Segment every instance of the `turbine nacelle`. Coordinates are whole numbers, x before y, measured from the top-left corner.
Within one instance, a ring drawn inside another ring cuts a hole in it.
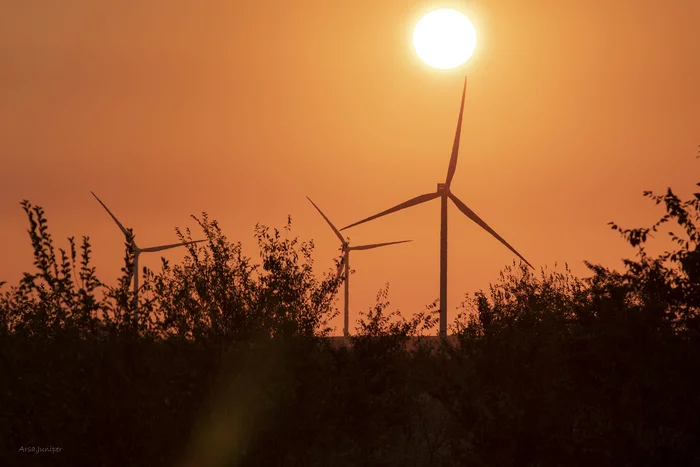
[[[135,236],[132,229],[128,228],[127,230],[131,232],[131,242],[133,246],[132,251],[132,253],[136,255],[141,253],[142,249],[138,247],[138,246],[135,240]],[[128,242],[128,235],[126,238]]]
[[[450,192],[449,187],[447,183],[438,183],[437,186],[437,190],[436,192],[442,195],[446,196],[450,194]]]

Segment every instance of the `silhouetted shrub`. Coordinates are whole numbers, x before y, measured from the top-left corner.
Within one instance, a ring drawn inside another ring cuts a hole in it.
[[[284,233],[256,225],[261,264],[253,264],[205,213],[197,220],[208,242],[190,246],[183,263],[171,266],[165,259],[159,273],[146,269],[138,304],[129,287],[133,273],[132,237],[127,239],[124,266],[115,288],[102,284],[92,266],[89,238],[83,237],[79,255],[73,240],[56,255],[42,209],[22,202],[29,219],[36,271],[0,295],[0,465],[140,465],[469,466],[700,465],[700,379],[700,258],[699,249],[700,192],[683,202],[670,190],[663,196],[644,194],[665,207],[666,214],[650,228],[624,229],[612,224],[637,251],[636,260],[625,260],[623,272],[587,263],[593,276],[580,280],[568,270],[534,273],[520,264],[507,267],[489,290],[468,295],[453,328],[455,340],[420,337],[436,326],[436,303],[407,320],[398,312],[388,312],[388,285],[377,296],[377,305],[361,316],[356,331],[344,345],[328,338],[328,321],[338,312],[332,306],[339,283],[330,269],[320,281],[313,275],[312,244],[288,238],[291,227],[289,218]],[[670,234],[678,249],[651,259],[644,248],[651,235],[670,220],[677,223],[684,235]],[[17,453],[21,446],[61,446],[62,453],[33,455]],[[191,233],[176,231],[182,240],[191,240]]]

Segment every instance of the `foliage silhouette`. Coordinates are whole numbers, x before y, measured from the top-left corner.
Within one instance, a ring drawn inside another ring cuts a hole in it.
[[[138,305],[129,289],[133,262],[129,237],[125,246],[124,266],[114,288],[97,279],[89,239],[84,236],[79,251],[71,237],[68,250],[55,249],[43,210],[26,201],[21,204],[28,217],[36,270],[0,295],[0,405],[0,465],[45,465],[45,455],[18,454],[20,446],[61,446],[63,451],[50,460],[61,465],[130,465],[478,466],[700,465],[700,380],[700,258],[699,249],[700,192],[684,202],[670,188],[664,195],[644,194],[666,210],[660,220],[648,228],[626,229],[610,223],[636,251],[636,258],[625,260],[622,272],[586,262],[593,275],[577,279],[565,264],[563,270],[543,268],[538,275],[521,263],[506,267],[490,289],[467,295],[452,329],[454,340],[422,336],[436,328],[436,302],[406,320],[399,311],[388,312],[388,285],[378,293],[376,305],[360,317],[356,331],[347,341],[329,338],[328,322],[339,312],[332,306],[340,283],[331,267],[320,280],[313,274],[313,243],[290,239],[291,218],[282,231],[257,225],[254,233],[260,252],[260,265],[241,254],[241,243],[230,243],[216,221],[194,215],[208,242],[189,246],[183,263],[172,265],[164,258],[159,273],[146,269]],[[652,258],[645,248],[650,238],[673,221],[681,234],[668,232],[676,249]],[[191,232],[176,230],[181,240],[191,240]]]

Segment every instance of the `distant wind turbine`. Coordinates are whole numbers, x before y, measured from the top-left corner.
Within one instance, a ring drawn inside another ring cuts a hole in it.
[[[367,250],[395,244],[410,242],[411,240],[396,241],[392,242],[374,244],[357,246],[349,246],[349,244],[338,230],[325,215],[317,205],[307,196],[307,198],[318,211],[328,224],[340,240],[342,245],[343,257],[339,265],[336,278],[339,278],[344,268],[345,276],[345,290],[344,313],[344,336],[348,337],[349,333],[348,329],[349,323],[349,275],[350,271],[349,264],[349,255],[351,250]]]
[[[141,253],[155,252],[193,244],[205,241],[206,240],[199,240],[151,247],[143,248],[139,248],[133,240],[134,268],[134,273],[133,286],[135,301],[138,305],[138,260]],[[98,197],[95,193],[91,191],[92,194],[112,218],[125,236],[128,242],[129,233],[127,230],[116,217]]]
[[[440,258],[440,334],[446,337],[447,325],[447,199],[451,199],[460,211],[492,235],[533,269],[532,265],[507,242],[490,227],[473,211],[454,195],[449,189],[456,169],[462,122],[467,80],[465,76],[463,92],[455,137],[445,183],[438,183],[436,192],[421,195],[374,215],[340,229],[341,231],[400,210],[441,197]]]

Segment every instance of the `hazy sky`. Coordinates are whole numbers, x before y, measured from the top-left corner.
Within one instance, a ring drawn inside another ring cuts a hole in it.
[[[134,228],[141,247],[175,241],[174,226],[195,227],[189,215],[205,211],[220,222],[230,240],[243,240],[246,254],[259,257],[252,230],[257,222],[281,229],[290,213],[295,235],[315,241],[318,272],[331,267],[340,243],[305,197],[310,196],[339,228],[435,188],[445,178],[465,73],[469,78],[459,162],[451,190],[537,267],[568,262],[577,274],[586,274],[583,259],[617,268],[635,252],[605,224],[613,220],[629,227],[646,226],[662,214],[641,192],[673,187],[687,197],[698,180],[700,129],[700,1],[678,0],[418,2],[392,0],[340,2],[302,0],[257,2],[64,0],[60,2],[3,0],[0,7],[0,279],[14,283],[33,266],[26,217],[18,203],[24,198],[45,207],[56,246],[67,246],[66,236],[91,236],[99,278],[112,282],[122,266],[123,236],[88,191],[94,190],[125,224]],[[439,199],[346,231],[354,244],[413,239],[414,243],[352,253],[351,321],[374,303],[377,291],[389,281],[391,306],[410,314],[439,297]],[[449,209],[449,317],[466,293],[486,287],[515,256],[451,205]],[[412,26],[431,8],[447,6],[465,11],[477,28],[478,48],[466,66],[450,71],[433,70],[418,60],[411,43]],[[144,254],[140,264],[158,269],[160,256]],[[174,249],[167,257],[179,261],[183,254]]]

